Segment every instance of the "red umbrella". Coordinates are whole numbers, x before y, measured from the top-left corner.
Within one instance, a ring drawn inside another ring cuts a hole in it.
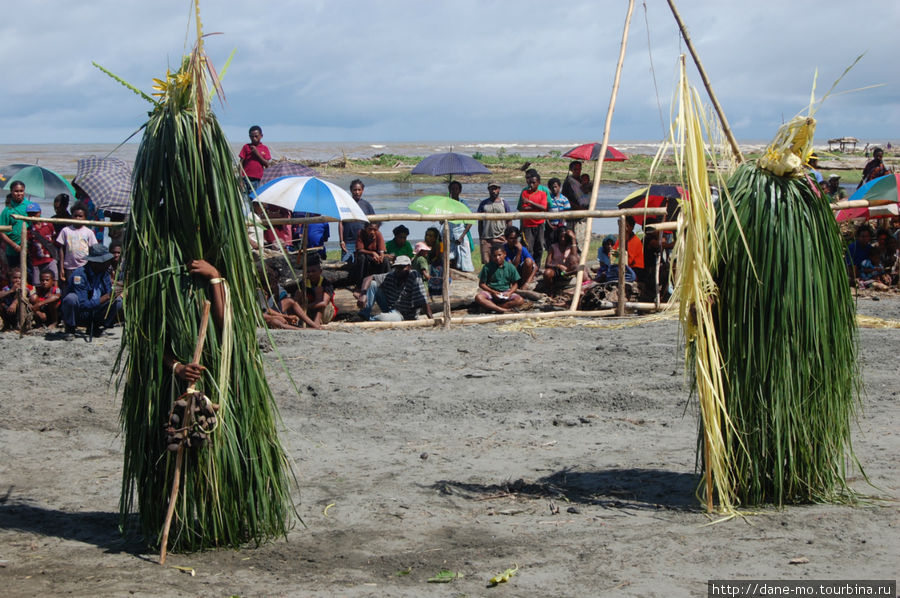
[[[563,154],[566,157],[588,161],[589,160],[595,160],[598,158],[602,144],[598,143],[588,143],[576,147]],[[626,161],[628,157],[618,150],[608,145],[604,161]]]
[[[680,186],[672,185],[651,185],[637,190],[618,203],[619,209],[634,208],[653,208],[666,207],[668,212],[665,218],[661,216],[647,216],[645,222],[645,215],[639,214],[634,216],[635,222],[641,225],[658,223],[664,221],[671,221],[676,219],[678,208],[678,199],[687,198],[687,194]]]

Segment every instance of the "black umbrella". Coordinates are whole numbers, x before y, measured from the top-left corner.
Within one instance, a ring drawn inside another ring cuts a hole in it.
[[[432,176],[451,175],[462,175],[491,174],[490,170],[477,160],[468,155],[451,152],[432,154],[424,159],[412,169],[411,174],[419,174]]]

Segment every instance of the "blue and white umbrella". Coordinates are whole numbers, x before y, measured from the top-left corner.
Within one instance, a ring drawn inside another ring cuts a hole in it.
[[[271,181],[257,189],[255,202],[281,207],[291,212],[305,212],[333,218],[335,220],[355,220],[368,222],[368,218],[349,193],[333,183],[309,176],[284,176]]]

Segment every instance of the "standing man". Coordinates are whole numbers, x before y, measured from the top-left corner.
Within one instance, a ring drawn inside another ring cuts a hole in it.
[[[891,172],[890,168],[883,163],[883,151],[879,146],[873,149],[873,159],[868,162],[865,166],[862,173],[862,177],[857,188],[861,187],[865,183],[879,177],[887,175]]]
[[[271,159],[269,148],[261,143],[263,135],[261,127],[257,125],[252,125],[249,130],[249,136],[250,142],[242,147],[239,157],[244,174],[249,181],[247,192],[249,194],[257,188],[263,175],[264,169],[269,166]]]
[[[364,227],[366,223],[359,221],[339,221],[338,226],[338,235],[340,239],[340,247],[342,251],[342,261],[347,262],[352,262],[356,248],[356,242],[360,232]],[[362,198],[365,186],[360,179],[354,179],[350,185],[350,191],[353,198],[357,203],[361,210],[367,215],[375,215],[374,209],[368,201]]]
[[[569,201],[572,210],[586,210],[589,206],[590,196],[585,196],[583,191],[581,179],[582,169],[582,162],[578,161],[571,161],[569,167],[569,172],[563,184],[562,193]],[[586,219],[568,220],[568,227],[574,228],[576,234],[576,238],[579,244],[584,243],[584,237],[587,225]]]
[[[10,185],[11,199],[9,204],[0,214],[0,226],[12,226],[12,230],[7,233],[0,232],[0,245],[5,245],[5,256],[8,266],[12,267],[20,265],[21,237],[21,221],[14,219],[13,215],[27,216],[27,204],[25,200],[25,184],[20,181],[15,181]]]
[[[491,248],[496,244],[505,243],[504,232],[507,227],[512,226],[512,220],[481,220],[478,224],[482,264],[487,264],[491,258]],[[510,212],[507,202],[500,197],[501,185],[496,182],[490,182],[488,186],[489,197],[480,202],[477,209],[477,213],[506,213]]]
[[[548,193],[540,189],[540,175],[534,172],[527,177],[528,187],[521,192],[517,210],[523,212],[546,212],[548,208]],[[522,239],[532,255],[536,264],[540,265],[543,254],[544,238],[544,228],[545,220],[541,218],[533,219],[522,218],[521,224]]]
[[[474,266],[472,262],[471,249],[469,242],[469,232],[472,226],[472,222],[454,222],[450,221],[445,224],[449,226],[450,246],[450,252],[451,266],[463,272],[474,272]],[[451,181],[448,186],[448,193],[450,198],[461,203],[469,209],[465,201],[460,198],[462,186],[458,181]]]

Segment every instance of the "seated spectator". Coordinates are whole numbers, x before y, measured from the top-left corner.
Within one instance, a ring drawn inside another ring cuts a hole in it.
[[[394,238],[387,242],[385,246],[386,256],[391,263],[400,255],[405,255],[411,259],[414,257],[413,245],[407,240],[410,232],[407,227],[403,225],[399,225],[392,230]]]
[[[412,269],[420,274],[421,277],[427,282],[430,277],[430,266],[428,257],[432,250],[430,246],[425,241],[421,241],[416,243],[413,250],[414,254],[411,265]]]
[[[392,270],[385,274],[377,274],[366,279],[364,283],[366,296],[365,305],[359,313],[360,317],[379,321],[392,321],[415,320],[420,310],[424,310],[428,318],[433,318],[422,279],[417,272],[411,270],[411,261],[408,256],[398,256],[394,262]],[[376,303],[381,311],[379,315],[371,316],[371,312]]]
[[[894,238],[886,228],[880,228],[876,234],[877,244],[876,246],[880,255],[881,262],[886,271],[891,271],[894,267],[896,263],[896,250],[897,244]]]
[[[34,222],[29,232],[28,245],[28,260],[30,267],[30,282],[34,285],[40,284],[40,276],[42,272],[49,271],[53,274],[54,281],[58,276],[58,250],[53,241],[56,235],[54,226],[47,222]],[[41,217],[41,207],[35,203],[29,203],[26,210],[28,216]]]
[[[367,223],[357,238],[354,256],[351,268],[351,282],[360,283],[367,277],[374,274],[387,272],[389,267],[388,261],[385,257],[385,251],[386,247],[384,239],[376,223]]]
[[[604,270],[611,265],[610,253],[615,242],[615,238],[611,236],[606,236],[603,241],[600,248],[598,248],[597,259],[600,266],[600,270]]]
[[[887,290],[890,283],[890,275],[885,269],[881,262],[881,254],[877,247],[870,247],[868,257],[862,261],[859,269],[858,280],[858,286],[861,288],[867,288],[871,287],[877,290]]]
[[[531,283],[535,278],[537,269],[535,261],[528,249],[523,245],[519,229],[514,226],[509,226],[504,232],[504,236],[506,243],[503,247],[506,253],[506,260],[512,263],[518,272],[521,280],[521,287]]]
[[[872,239],[872,230],[869,226],[864,224],[857,227],[854,241],[849,244],[847,251],[847,258],[848,265],[854,268],[854,272],[858,274],[863,261],[867,259],[869,255],[869,250]]]
[[[59,319],[59,306],[61,298],[61,293],[54,276],[53,272],[48,270],[40,273],[40,282],[31,298],[31,306],[33,311],[35,324],[41,324],[51,329],[56,327]]]
[[[69,280],[74,271],[85,266],[90,248],[97,243],[96,237],[91,229],[81,224],[65,226],[57,236],[56,242],[61,248],[61,257],[63,276],[60,280],[64,282]],[[76,220],[85,220],[87,215],[87,208],[79,201],[72,207],[72,218]]]
[[[634,231],[635,225],[634,217],[626,216],[626,236],[627,266],[633,271],[636,278],[641,279],[644,274],[644,266],[645,268],[643,245],[640,238],[638,238]],[[619,239],[617,239],[613,246],[613,251],[619,250]]]
[[[556,230],[556,239],[549,249],[543,275],[543,283],[550,296],[554,296],[559,289],[567,284],[578,269],[580,253],[574,231],[570,229],[562,228]]]
[[[111,279],[113,283],[115,297],[121,297],[124,291],[125,276],[124,265],[122,261],[122,245],[120,241],[112,241],[109,247],[110,252],[113,256],[113,260],[110,264],[109,271]]]
[[[308,257],[307,268],[307,280],[303,282],[306,295],[306,314],[318,325],[327,324],[333,320],[337,313],[337,308],[334,302],[334,292],[333,285],[324,277],[320,261],[317,255],[314,254]]]
[[[841,187],[840,182],[841,178],[840,175],[830,175],[827,184],[826,190],[830,197],[831,201],[839,201],[847,198],[847,192]]]
[[[252,210],[247,219],[247,232],[251,249],[258,252],[265,246],[265,234],[268,227],[267,220],[264,214],[264,209],[263,204],[253,201],[250,205],[252,206]]]
[[[499,313],[507,313],[517,309],[525,304],[525,300],[516,293],[521,276],[512,263],[506,259],[507,252],[503,245],[498,245],[492,249],[491,261],[483,266],[479,278],[479,290],[475,296],[475,302],[484,309]]]
[[[10,329],[18,327],[18,311],[21,294],[22,277],[20,268],[14,267],[9,270],[9,284],[3,287],[0,291],[0,316],[2,316],[2,328],[6,328]],[[35,292],[32,286],[26,284],[26,294],[30,301]]]
[[[278,329],[300,330],[300,323],[316,329],[321,328],[306,313],[294,299],[289,297],[287,293],[279,283],[274,270],[267,265],[259,269],[260,280],[261,284],[258,290],[258,302],[263,314],[263,319],[269,328]]]
[[[73,340],[76,325],[86,325],[90,327],[92,335],[99,335],[103,328],[114,327],[122,308],[122,298],[113,298],[113,288],[109,273],[109,263],[113,260],[113,256],[103,244],[92,244],[85,259],[86,265],[73,270],[69,279],[66,293],[61,302],[61,317],[65,325],[65,340]],[[76,212],[77,206],[72,211]]]
[[[271,224],[269,221],[281,218],[289,218],[291,214],[288,210],[275,206],[267,206],[266,211],[269,220],[266,224],[263,237],[267,247],[271,247],[276,250],[282,250],[287,251],[292,247],[293,241],[293,232],[290,224]]]

